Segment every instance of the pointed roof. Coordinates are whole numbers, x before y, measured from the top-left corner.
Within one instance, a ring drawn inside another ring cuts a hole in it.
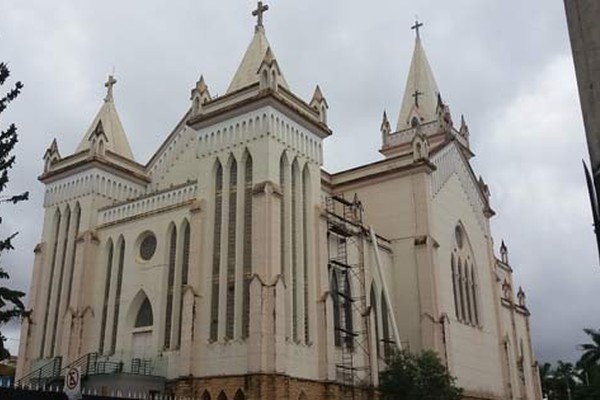
[[[398,120],[397,130],[403,130],[411,127],[411,117],[416,113],[421,118],[421,122],[428,122],[435,119],[438,99],[439,90],[424,50],[419,36],[417,36],[410,68]]]
[[[84,151],[89,149],[91,145],[91,139],[93,135],[98,133],[98,128],[102,129],[102,133],[106,136],[106,140],[105,149],[129,159],[134,160],[132,152],[126,135],[113,100],[112,86],[117,82],[111,75],[107,84],[107,95],[102,106],[88,129],[82,140],[77,148],[76,152]]]
[[[263,62],[271,63],[276,60],[271,47],[267,39],[263,26],[257,26],[252,40],[233,78],[227,91],[227,94],[231,93],[243,88],[259,82],[260,78],[258,72]],[[288,85],[282,73],[279,78],[280,85],[288,89]]]

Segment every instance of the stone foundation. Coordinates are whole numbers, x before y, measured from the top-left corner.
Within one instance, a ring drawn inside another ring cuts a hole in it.
[[[374,388],[354,388],[333,382],[322,382],[292,378],[284,375],[266,374],[249,374],[241,376],[213,377],[201,378],[182,378],[171,381],[167,384],[167,392],[172,395],[201,400],[325,400],[351,399],[362,400],[376,400]]]

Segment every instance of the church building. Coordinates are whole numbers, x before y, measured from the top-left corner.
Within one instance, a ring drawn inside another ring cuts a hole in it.
[[[473,171],[469,129],[463,117],[456,125],[428,62],[416,23],[417,37],[397,123],[384,112],[380,130],[382,160],[333,174],[323,169],[323,144],[333,133],[327,124],[328,102],[318,85],[309,101],[295,94],[266,36],[262,18],[269,7],[259,1],[253,37],[225,94],[214,97],[202,76],[191,91],[189,108],[148,162],[135,161],[115,104],[115,77],[108,77],[106,98],[74,153],[62,154],[55,139],[46,151],[40,181],[45,185],[44,212],[40,243],[36,246],[30,293],[31,316],[22,325],[17,378],[19,385],[49,385],[61,381],[68,366],[80,367],[84,386],[105,395],[124,393],[169,394],[204,400],[281,399],[372,399],[388,357],[396,350],[435,350],[469,399],[541,399],[537,362],[533,353],[525,292],[513,280],[507,245],[496,246],[489,225],[494,213],[487,184]]]

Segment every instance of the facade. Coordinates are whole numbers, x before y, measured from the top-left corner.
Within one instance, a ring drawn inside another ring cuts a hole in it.
[[[103,105],[73,155],[62,156],[55,140],[44,155],[45,215],[40,243],[36,246],[31,291],[32,317],[23,324],[17,376],[21,384],[51,382],[68,364],[82,367],[84,384],[104,392],[115,390],[166,392],[201,399],[301,399],[372,398],[387,356],[398,346],[413,351],[432,349],[438,353],[471,399],[541,399],[537,367],[531,344],[525,294],[514,286],[506,245],[496,258],[489,222],[493,214],[488,187],[472,170],[469,130],[463,118],[457,130],[442,98],[418,36],[404,98],[395,131],[385,113],[381,127],[383,160],[334,174],[322,170],[323,143],[332,133],[327,124],[328,103],[318,85],[309,103],[293,94],[266,36],[261,17],[266,9],[259,3],[255,33],[226,94],[213,98],[203,78],[193,87],[189,109],[146,165],[135,162],[113,100],[114,77],[110,77]]]
[[[598,248],[600,252],[600,211],[598,205],[600,201],[598,195],[600,191],[600,46],[600,27],[597,22],[600,17],[600,4],[593,0],[564,0],[577,81],[591,165],[591,172],[585,167],[587,180],[591,201]]]

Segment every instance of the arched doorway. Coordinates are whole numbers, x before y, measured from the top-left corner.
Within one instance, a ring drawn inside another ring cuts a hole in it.
[[[131,332],[131,355],[133,359],[142,359],[154,356],[153,345],[153,324],[154,322],[152,306],[148,298],[144,292],[140,291],[136,296],[131,306],[131,315],[133,318],[133,324]]]

